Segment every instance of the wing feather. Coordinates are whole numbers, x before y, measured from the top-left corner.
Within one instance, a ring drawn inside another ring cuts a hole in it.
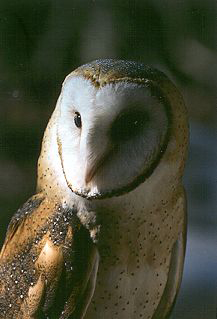
[[[187,233],[186,224],[187,226],[186,218],[187,220],[186,212],[186,208],[184,206],[185,213],[185,217],[184,219],[182,232],[180,233],[178,238],[174,244],[172,250],[169,270],[167,282],[160,302],[158,306],[152,319],[161,319],[168,318],[170,315],[174,305],[181,282],[184,264],[185,253],[186,245],[186,231]],[[183,199],[186,207],[186,202],[185,194],[183,194]]]
[[[42,193],[33,196],[20,208],[18,210],[14,215],[11,220],[8,227],[4,244],[3,244],[0,255],[0,261],[3,256],[7,245],[13,241],[13,238],[17,232],[18,231],[22,233],[22,231],[26,218],[31,215],[34,211],[38,209],[40,205],[43,201],[44,197]]]
[[[54,203],[49,202],[40,196],[35,196],[27,202],[29,206],[25,204],[14,216],[9,226],[5,242],[0,257],[0,308],[2,316],[7,319],[18,318],[40,319],[45,318],[74,318],[78,319],[83,317],[92,296],[95,285],[96,276],[98,265],[98,253],[96,247],[91,238],[89,232],[80,222],[77,216],[77,211],[64,208]]]

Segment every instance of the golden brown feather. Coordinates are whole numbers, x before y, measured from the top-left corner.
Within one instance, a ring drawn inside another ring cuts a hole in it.
[[[9,319],[16,318],[69,318],[74,309],[78,309],[81,296],[85,291],[89,281],[95,260],[95,247],[91,240],[88,232],[80,223],[76,215],[76,210],[64,209],[56,203],[48,201],[42,194],[38,194],[30,199],[14,216],[9,226],[5,243],[2,249],[0,261],[0,306],[1,312],[0,317]]]

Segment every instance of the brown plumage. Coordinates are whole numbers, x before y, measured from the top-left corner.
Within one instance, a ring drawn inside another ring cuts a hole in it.
[[[83,304],[84,292],[88,295],[90,287],[91,277],[94,273],[94,268],[96,256],[96,250],[87,230],[81,224],[74,209],[65,209],[58,204],[45,198],[43,194],[39,194],[29,199],[24,205],[14,216],[9,226],[5,242],[1,252],[0,277],[0,300],[1,318],[68,318],[74,310],[76,305],[76,315],[80,317],[83,309]]]

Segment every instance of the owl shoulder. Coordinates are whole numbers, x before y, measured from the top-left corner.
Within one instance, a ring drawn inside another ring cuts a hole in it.
[[[5,251],[8,246],[8,244],[12,242],[14,237],[16,237],[17,231],[19,231],[20,232],[23,228],[25,222],[34,212],[38,210],[39,206],[41,205],[45,198],[45,196],[41,193],[37,193],[39,194],[34,195],[27,200],[17,211],[13,216],[8,226],[8,227],[4,244],[1,251],[0,258],[3,256]]]

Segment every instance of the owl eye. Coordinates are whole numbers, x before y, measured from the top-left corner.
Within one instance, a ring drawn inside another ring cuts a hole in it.
[[[79,112],[75,112],[74,121],[75,125],[79,128],[81,128],[82,125],[81,116]]]
[[[150,119],[149,118],[149,114],[148,114],[144,112],[138,111],[132,112],[132,111],[125,114],[121,114],[116,120],[113,124],[111,130],[111,136],[113,141],[122,141],[130,139],[139,134],[141,130],[143,130],[148,124]]]

